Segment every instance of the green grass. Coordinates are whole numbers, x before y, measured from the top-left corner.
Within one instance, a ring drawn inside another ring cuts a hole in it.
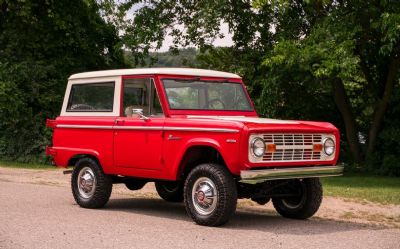
[[[364,201],[364,200],[374,202],[385,204],[400,204],[400,178],[357,175],[348,175],[348,176],[324,178],[322,181],[324,189],[324,194],[330,196],[348,198]]]
[[[41,164],[22,163],[17,162],[7,161],[0,160],[0,167],[16,168],[33,169],[56,169],[56,167],[51,165]]]

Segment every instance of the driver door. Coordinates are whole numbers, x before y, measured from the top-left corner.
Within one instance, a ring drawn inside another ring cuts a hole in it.
[[[120,117],[116,119],[114,130],[114,166],[135,169],[158,170],[162,170],[162,151],[163,135],[164,117],[158,97],[153,78],[147,77],[136,77],[123,80],[122,91],[122,112]],[[136,113],[139,111],[146,117],[144,117]]]

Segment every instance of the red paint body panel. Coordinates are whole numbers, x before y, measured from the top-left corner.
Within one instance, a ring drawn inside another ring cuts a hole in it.
[[[162,170],[161,160],[163,153],[163,132],[161,128],[164,126],[164,118],[153,118],[147,121],[135,118],[120,117],[116,126],[121,129],[114,130],[114,166],[118,168],[123,167],[137,169],[141,169]],[[142,130],[123,129],[126,127],[139,127],[144,129]],[[157,130],[152,130],[153,128],[157,128]]]
[[[47,121],[47,125],[54,129],[53,138],[53,146],[46,149],[48,155],[52,156],[56,165],[62,167],[66,167],[74,156],[81,155],[89,155],[97,158],[106,174],[120,175],[154,179],[176,180],[181,166],[181,162],[187,150],[193,146],[210,146],[219,152],[232,174],[239,175],[241,170],[255,168],[314,165],[335,165],[338,159],[340,139],[338,130],[331,123],[296,121],[287,123],[283,122],[268,123],[218,119],[218,117],[204,117],[208,116],[234,116],[257,117],[257,113],[253,111],[240,111],[170,110],[167,103],[165,92],[162,86],[161,78],[191,78],[196,77],[173,75],[143,75],[139,76],[122,76],[121,79],[136,77],[153,77],[165,117],[152,117],[146,121],[136,117],[115,117],[61,116],[54,120]],[[336,153],[334,159],[330,161],[275,162],[251,163],[248,157],[249,135],[255,133],[319,133],[334,134],[336,141]],[[219,78],[201,77],[202,80],[227,80]],[[228,79],[229,81],[242,83],[240,79]],[[188,115],[197,115],[201,117],[193,117]],[[122,107],[118,113],[122,114]]]
[[[53,148],[57,153],[54,159],[56,165],[64,167],[68,166],[69,160],[74,156],[82,154],[88,154],[98,158],[105,172],[110,172],[113,166],[113,129],[97,129],[63,128],[55,127],[53,134]],[[115,119],[114,117],[58,117],[56,120],[56,125],[75,125],[94,126],[113,127]]]

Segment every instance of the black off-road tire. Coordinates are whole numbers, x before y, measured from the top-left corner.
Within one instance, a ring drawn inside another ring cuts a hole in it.
[[[190,217],[199,225],[212,226],[219,226],[225,224],[235,212],[237,203],[237,186],[230,172],[223,166],[215,164],[201,164],[193,169],[191,171],[186,179],[184,187],[184,201],[186,210]],[[215,186],[217,194],[217,200],[215,209],[209,214],[205,215],[198,212],[194,206],[194,202],[192,198],[192,192],[194,185],[198,179],[202,178],[203,176],[211,180]]]
[[[252,198],[250,199],[260,205],[266,205],[270,200],[270,198],[268,197],[259,197],[255,198]]]
[[[71,184],[72,192],[76,202],[80,206],[84,208],[100,208],[104,206],[108,201],[110,197],[112,190],[112,177],[103,173],[103,171],[101,167],[96,160],[89,158],[81,158],[76,162],[71,178]],[[78,184],[78,177],[81,170],[85,168],[86,167],[91,169],[93,173],[96,180],[95,190],[92,196],[88,198],[86,198],[79,193]]]
[[[278,213],[282,216],[287,218],[298,219],[306,219],[314,215],[318,210],[321,204],[323,195],[323,191],[322,186],[318,178],[308,178],[306,179],[301,179],[293,180],[293,183],[298,185],[301,193],[300,197],[290,198],[273,198],[272,201],[275,208]]]
[[[125,185],[128,189],[133,191],[142,189],[146,184],[147,182],[145,181],[133,179],[128,179],[130,180],[125,181]]]
[[[184,198],[183,195],[183,183],[179,181],[175,182],[155,182],[155,185],[157,192],[161,198],[168,202],[182,202]]]

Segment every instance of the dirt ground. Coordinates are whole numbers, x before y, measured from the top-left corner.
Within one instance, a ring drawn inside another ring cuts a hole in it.
[[[400,248],[399,206],[381,205],[363,202],[362,203],[327,197],[323,201],[321,208],[315,217],[307,220],[295,220],[282,218],[275,212],[270,204],[259,206],[248,200],[239,201],[238,209],[229,222],[221,227],[206,227],[197,225],[187,216],[183,203],[169,203],[162,200],[157,196],[153,184],[149,184],[139,191],[129,191],[122,185],[116,185],[109,201],[103,209],[82,209],[74,202],[69,185],[70,175],[64,175],[61,170],[33,170],[4,168],[0,168],[0,249],[37,248],[61,249],[70,248],[158,248],[183,248],[219,248],[259,248],[306,249],[313,248],[336,249],[350,248],[369,249],[396,249]]]
[[[348,222],[372,226],[394,228],[400,228],[400,205],[386,205],[364,201],[363,202],[346,199],[324,196],[321,207],[317,213],[312,219],[332,220],[342,222]],[[69,191],[70,185],[70,174],[63,174],[63,169],[36,170],[26,169],[6,168],[0,167],[0,181],[21,183],[25,183],[66,187]],[[153,183],[148,183],[144,188],[138,191],[130,191],[122,184],[116,184],[113,188],[113,194],[126,195],[136,197],[154,199],[159,199]],[[271,203],[261,206],[249,200],[239,200],[238,205],[238,210],[255,213],[259,213],[276,214],[276,213]]]

